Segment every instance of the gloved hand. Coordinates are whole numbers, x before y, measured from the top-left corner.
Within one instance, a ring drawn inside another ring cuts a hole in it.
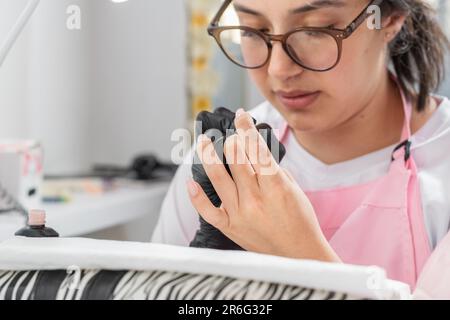
[[[235,129],[234,121],[235,117],[234,113],[225,108],[219,108],[212,113],[208,112],[202,112],[197,116],[196,138],[201,134],[205,134],[211,138],[211,130],[214,129],[214,138],[213,142],[217,153],[221,159],[230,175],[231,173],[223,153],[224,144],[228,136],[233,134]],[[228,238],[220,231],[208,223],[200,216],[200,227],[190,245],[192,247],[228,250],[244,250]],[[192,167],[193,179],[202,187],[212,204],[217,207],[220,207],[222,202],[217,194],[202,165],[197,153],[195,153]],[[286,153],[284,146],[278,140],[274,135],[271,127],[266,124],[257,124],[257,130],[266,129],[267,134],[262,135],[272,152],[272,144],[278,144],[279,157],[279,162],[283,159]]]

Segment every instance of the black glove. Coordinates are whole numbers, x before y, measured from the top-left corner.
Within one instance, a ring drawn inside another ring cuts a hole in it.
[[[223,151],[225,141],[230,134],[234,134],[235,127],[234,122],[236,114],[224,108],[219,108],[212,113],[208,112],[202,112],[197,116],[196,138],[201,134],[205,134],[211,138],[208,134],[208,130],[216,129],[215,136],[213,142],[216,151],[218,155],[223,157],[222,161],[231,177],[230,170],[226,162]],[[227,237],[220,231],[208,223],[200,216],[200,227],[190,245],[192,247],[217,249],[226,250],[244,250]],[[203,167],[196,152],[195,152],[192,170],[194,180],[200,185],[211,202],[215,207],[220,207],[222,202],[216,192]],[[266,124],[257,124],[257,130],[265,129],[266,135],[262,135],[271,151],[273,146],[268,142],[278,143],[279,159],[280,162],[284,157],[287,151],[274,135],[271,127]],[[222,136],[216,136],[220,132]]]

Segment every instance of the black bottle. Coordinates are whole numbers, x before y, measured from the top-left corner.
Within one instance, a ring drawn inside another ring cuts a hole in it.
[[[45,211],[39,210],[31,210],[29,213],[28,226],[21,229],[14,234],[17,236],[29,237],[36,238],[59,237],[59,234],[53,229],[45,226],[46,221],[46,215]]]
[[[217,154],[223,156],[223,147],[228,135],[236,129],[234,123],[236,114],[225,108],[217,108],[213,113],[205,112],[200,113],[197,117],[197,125],[196,130],[197,138],[201,133],[208,134],[209,129],[217,129],[222,135],[222,137],[217,137],[213,142]],[[190,247],[215,249],[222,250],[243,250],[240,246],[228,238],[219,230],[208,223],[200,216],[200,227],[190,245]],[[197,153],[194,153],[194,159],[192,167],[192,174],[195,181],[202,187],[212,204],[217,207],[220,207],[222,202],[205,171],[202,163],[199,158]],[[271,152],[278,151],[278,154],[273,153],[279,163],[284,157],[286,153],[286,149],[277,138],[269,125],[260,122],[256,127],[264,139]],[[224,156],[221,160],[231,177],[231,172]],[[253,121],[256,125],[256,120]]]

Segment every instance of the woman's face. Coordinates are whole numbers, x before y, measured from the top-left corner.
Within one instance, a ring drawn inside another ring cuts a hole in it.
[[[279,111],[294,130],[308,132],[324,132],[338,127],[356,116],[371,100],[378,88],[381,79],[386,73],[386,39],[383,33],[368,26],[365,21],[349,38],[343,41],[343,50],[340,62],[333,70],[325,72],[315,72],[304,69],[292,61],[283,49],[280,42],[273,42],[273,49],[270,61],[262,68],[249,71],[251,77],[264,95]],[[329,1],[317,0],[235,0],[234,2],[241,25],[248,26],[273,34],[283,34],[301,26],[326,27],[331,25],[336,28],[343,29],[357,17],[368,5],[369,0],[333,0]],[[292,13],[298,8],[317,3],[317,8],[310,10],[299,10],[303,13]]]

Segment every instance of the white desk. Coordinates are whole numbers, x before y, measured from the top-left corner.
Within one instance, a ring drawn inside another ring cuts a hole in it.
[[[87,195],[77,196],[73,198],[71,202],[64,204],[43,204],[41,208],[47,211],[47,225],[57,230],[62,237],[71,237],[78,236],[102,230],[127,223],[149,214],[157,214],[169,186],[169,182],[159,182],[137,187],[121,187],[120,189],[97,196]],[[17,214],[2,214],[0,217],[0,242],[12,237],[17,230],[24,226],[24,217]]]

